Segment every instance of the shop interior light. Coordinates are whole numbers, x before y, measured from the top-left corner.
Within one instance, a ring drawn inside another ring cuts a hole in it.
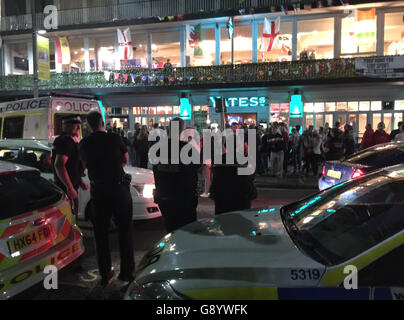
[[[42,29],[40,30],[38,30],[38,34],[41,34],[42,35],[47,33],[46,30]]]

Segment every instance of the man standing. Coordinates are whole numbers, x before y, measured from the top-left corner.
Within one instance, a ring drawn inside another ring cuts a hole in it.
[[[390,137],[391,141],[395,141],[395,139],[396,135],[401,133],[401,127],[403,124],[403,122],[401,121],[399,122],[398,123],[398,128],[392,131],[391,130]]]
[[[377,144],[387,143],[391,141],[390,139],[390,135],[385,132],[385,124],[382,122],[380,122],[377,127],[377,129],[373,134],[371,138],[371,145],[369,146],[379,145]]]
[[[284,141],[278,125],[275,122],[271,128],[271,133],[268,137],[267,141],[268,141],[269,148],[271,153],[270,158],[271,167],[273,176],[277,176],[281,178],[283,177],[284,150]]]
[[[56,138],[53,144],[52,155],[52,160],[54,172],[54,178],[55,182],[68,196],[72,203],[72,210],[74,214],[78,214],[78,188],[80,187],[87,191],[88,185],[83,182],[82,178],[84,170],[80,158],[78,145],[78,141],[80,134],[81,120],[79,115],[70,115],[62,118],[62,134]]]
[[[155,201],[158,205],[164,218],[165,226],[168,233],[169,233],[187,224],[197,220],[197,215],[198,195],[197,191],[198,181],[198,176],[197,172],[201,165],[192,163],[188,164],[183,164],[180,155],[183,148],[190,143],[180,140],[180,134],[185,130],[185,122],[179,118],[175,118],[170,121],[169,134],[169,138],[162,138],[159,143],[168,143],[168,159],[164,159],[153,166],[154,177],[156,187],[154,197]],[[172,145],[177,145],[179,153],[175,155],[172,152]],[[199,151],[192,147],[189,152],[197,153],[200,159]],[[155,155],[160,156],[158,148]],[[173,161],[176,157],[178,161]]]
[[[134,258],[132,214],[132,200],[129,187],[130,181],[125,174],[123,169],[123,165],[128,163],[129,158],[127,149],[119,135],[105,132],[104,124],[101,114],[97,112],[92,112],[87,116],[87,121],[93,132],[82,141],[80,150],[82,156],[83,162],[88,169],[88,173],[91,183],[91,197],[95,239],[96,245],[98,265],[102,279],[100,284],[104,287],[108,285],[114,276],[114,272],[111,268],[111,260],[108,234],[111,217],[114,217],[118,227],[120,254],[120,272],[118,279],[131,282],[134,278]]]

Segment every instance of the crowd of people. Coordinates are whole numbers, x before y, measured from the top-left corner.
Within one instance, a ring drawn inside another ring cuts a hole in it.
[[[264,175],[276,176],[281,178],[289,174],[311,174],[318,177],[319,172],[319,168],[325,161],[338,160],[349,156],[357,151],[382,143],[386,143],[392,141],[404,141],[404,127],[402,122],[398,123],[399,129],[393,131],[389,134],[385,132],[385,124],[382,122],[379,123],[375,132],[370,124],[366,125],[366,130],[360,144],[355,141],[354,130],[351,125],[345,124],[342,131],[339,121],[331,128],[327,122],[324,127],[320,127],[317,131],[312,125],[303,130],[300,125],[293,127],[289,134],[289,129],[285,123],[280,123],[274,122],[264,131],[261,125],[257,127],[258,136],[257,145],[257,174]]]

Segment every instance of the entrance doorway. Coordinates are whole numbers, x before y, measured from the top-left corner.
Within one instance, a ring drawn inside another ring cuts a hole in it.
[[[245,124],[248,125],[257,125],[257,113],[237,113],[233,114],[226,114],[225,118],[226,120],[226,124],[230,124],[230,125],[235,122],[240,123],[240,122]]]

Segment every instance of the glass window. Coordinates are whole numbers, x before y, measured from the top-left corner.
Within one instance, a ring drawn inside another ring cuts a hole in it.
[[[274,40],[271,51],[267,51],[263,46],[264,39],[263,38],[263,32],[264,24],[258,24],[258,44],[257,42],[258,53],[257,51],[258,62],[270,62],[291,61],[292,47],[292,22],[282,22],[281,20],[279,36]]]
[[[403,20],[404,12],[398,12],[396,13],[386,13],[385,16],[384,42],[384,55],[404,55],[404,25]]]
[[[174,31],[170,32],[161,32],[152,34],[152,68],[163,68],[169,58],[173,67],[179,67],[181,59],[180,58],[180,31]]]
[[[327,112],[331,112],[336,110],[336,104],[333,102],[326,102],[325,107],[325,111]]]
[[[147,62],[147,35],[145,34],[136,34],[132,32],[131,36],[132,38],[133,55],[133,59],[125,61],[126,60],[121,60],[121,69],[129,69],[135,67],[141,67],[146,68],[148,67]]]
[[[359,144],[361,141],[363,136],[366,129],[367,121],[367,114],[362,114],[364,113],[360,114],[359,115],[359,125],[358,140]]]
[[[385,125],[385,131],[387,132],[391,132],[392,128],[392,113],[384,113],[383,116],[383,121]]]
[[[20,116],[16,117],[8,117],[4,118],[4,122],[3,137],[5,139],[11,139],[16,138],[14,139],[19,139],[23,138],[23,133],[25,118],[25,116]]]
[[[242,26],[237,26],[237,24],[234,28],[234,64],[251,63],[252,61],[252,25]],[[231,40],[229,39],[228,32],[227,28],[221,28],[220,57],[221,64],[231,64]]]
[[[62,65],[62,71],[65,72],[84,72],[85,70],[84,62],[85,60],[84,55],[85,57],[84,50],[84,42],[82,38],[72,38],[74,39],[69,38],[69,42],[71,59],[70,65]]]
[[[333,125],[333,114],[327,114],[325,117],[325,124],[328,124],[328,127],[332,127]]]
[[[371,104],[371,111],[378,111],[382,110],[382,102],[380,101],[372,101]]]
[[[16,147],[11,148],[3,146],[0,149],[0,160],[5,161],[16,161],[18,157],[20,150],[19,148],[14,148]]]
[[[394,109],[395,110],[404,110],[404,100],[395,100]]]
[[[393,144],[389,144],[382,147],[380,146],[366,149],[347,158],[345,161],[350,163],[367,166],[371,166],[375,165],[375,162],[379,162],[383,163],[387,162],[391,162],[391,160],[397,158],[401,158],[404,154],[404,149],[400,148]]]
[[[347,54],[370,53],[375,53],[376,49],[376,23],[375,8],[368,10],[356,10],[356,17],[352,16],[349,16],[342,19],[341,44],[341,54]]]
[[[348,102],[348,111],[358,111],[358,102],[356,101],[350,101],[352,102]]]
[[[387,172],[380,172],[341,184],[336,188],[331,188],[291,205],[283,208],[282,212],[283,220],[291,236],[298,247],[316,260],[327,265],[334,265],[342,263],[358,255],[401,231],[404,226],[404,180],[390,178]]]
[[[371,116],[373,116],[373,130],[375,130],[376,132],[378,124],[381,122],[381,114],[379,113],[375,113]]]
[[[194,50],[191,50],[191,55],[187,57],[187,66],[205,66],[214,65],[215,63],[216,42],[215,41],[215,29],[211,28],[207,29],[202,29],[201,27],[200,32],[200,36],[198,44]]]
[[[20,43],[18,44],[8,44],[6,48],[8,63],[6,63],[6,75],[10,74],[11,75],[21,75],[29,73],[29,69],[28,50],[27,43]]]
[[[359,111],[369,111],[370,109],[370,102],[368,101],[360,101],[359,104]]]
[[[61,190],[45,179],[41,177],[38,171],[27,171],[25,172],[19,172],[15,174],[9,174],[0,176],[0,206],[2,209],[0,213],[0,219],[10,218],[36,209],[43,208],[56,202],[62,198],[63,194]]]
[[[93,41],[90,41],[90,49],[94,47],[95,56],[91,54],[91,49],[90,52],[90,68],[92,69],[95,67],[97,71],[110,70],[115,70],[115,57],[116,59],[115,50],[116,36],[106,37],[94,38]],[[94,59],[91,58],[94,57]]]
[[[325,19],[315,19],[298,21],[297,48],[298,57],[300,60],[323,59],[333,59],[334,35],[334,18],[327,18]]]
[[[314,111],[315,113],[324,112],[324,103],[314,103]]]
[[[345,102],[337,102],[336,109],[338,111],[347,111],[347,103]]]
[[[312,103],[304,103],[304,112],[312,113],[314,110],[314,104]]]
[[[400,129],[398,125],[398,123],[403,121],[403,114],[401,113],[394,113],[394,129]]]
[[[314,120],[313,115],[306,115],[306,128],[310,126],[313,126],[314,128]]]

